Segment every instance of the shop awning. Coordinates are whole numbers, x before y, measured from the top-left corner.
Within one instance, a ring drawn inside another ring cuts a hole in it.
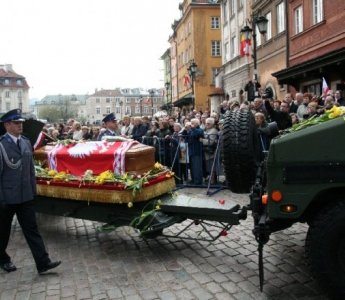
[[[188,94],[181,98],[173,102],[173,104],[176,108],[177,105],[177,107],[181,107],[187,105],[191,105],[192,103],[192,94],[190,94],[192,93]]]
[[[300,81],[309,78],[320,78],[323,76],[327,76],[327,74],[332,74],[337,73],[343,77],[345,74],[345,47],[311,60],[302,63],[285,69],[271,74],[278,79],[279,84],[287,84],[295,86],[298,86]]]

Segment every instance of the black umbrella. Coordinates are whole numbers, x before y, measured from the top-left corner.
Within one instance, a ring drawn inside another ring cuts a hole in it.
[[[37,120],[31,119],[27,119],[23,124],[23,135],[29,139],[31,143],[32,147],[35,144],[38,138],[38,137],[44,126],[44,123]],[[4,125],[1,121],[0,126],[0,136],[6,133],[6,131],[4,127]]]

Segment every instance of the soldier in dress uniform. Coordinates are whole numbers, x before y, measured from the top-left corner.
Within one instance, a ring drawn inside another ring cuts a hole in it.
[[[104,117],[105,118],[101,121],[104,123],[106,129],[98,136],[98,141],[101,141],[103,136],[116,136],[118,135],[117,131],[118,127],[117,121],[115,116],[114,113],[111,113]]]
[[[22,135],[24,118],[22,118],[20,109],[16,109],[8,112],[1,117],[0,120],[6,131],[4,135],[0,137],[0,268],[8,272],[16,271],[16,267],[12,262],[10,257],[6,251],[8,245],[11,229],[12,220],[15,214],[22,229],[25,238],[29,246],[36,264],[36,266],[39,274],[47,271],[60,265],[61,261],[51,261],[45,247],[44,243],[37,226],[33,200],[36,190],[35,172],[34,168],[32,152],[32,147],[29,140]]]

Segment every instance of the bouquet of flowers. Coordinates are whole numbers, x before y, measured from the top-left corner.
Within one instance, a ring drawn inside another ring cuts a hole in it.
[[[289,132],[298,131],[304,128],[316,125],[333,119],[341,116],[345,115],[345,107],[343,107],[333,106],[331,109],[327,110],[323,114],[319,115],[314,115],[308,119],[305,120],[299,123],[293,125],[288,131]]]

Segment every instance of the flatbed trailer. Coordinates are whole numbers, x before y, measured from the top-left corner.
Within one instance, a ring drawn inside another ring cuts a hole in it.
[[[200,198],[182,195],[176,195],[168,193],[158,198],[143,202],[135,202],[131,208],[127,203],[122,204],[116,203],[105,203],[58,198],[42,196],[36,196],[35,200],[36,202],[37,212],[46,214],[83,219],[100,222],[114,227],[125,226],[131,226],[137,229],[141,232],[143,238],[152,238],[164,234],[163,229],[186,220],[192,221],[186,225],[186,229],[193,224],[201,225],[209,235],[210,233],[203,224],[212,221],[212,225],[221,228],[220,232],[227,230],[232,226],[240,224],[240,220],[246,219],[247,215],[247,208],[240,205],[229,199],[219,201],[209,198],[200,199]],[[214,240],[221,235],[215,237],[210,235],[210,240]],[[182,238],[181,234],[177,233],[175,237]]]

